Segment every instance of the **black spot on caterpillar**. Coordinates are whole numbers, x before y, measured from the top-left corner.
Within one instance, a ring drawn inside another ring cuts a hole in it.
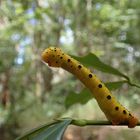
[[[87,75],[90,77],[88,78],[92,78],[92,74]]]
[[[100,88],[102,88],[102,85],[100,84],[97,86]]]
[[[119,108],[117,105],[115,108],[116,111],[120,109]]]
[[[78,65],[78,68],[81,69],[83,67],[80,65]]]
[[[82,65],[76,60],[72,58],[68,55],[63,52],[60,48],[56,48],[50,47],[51,48],[47,48],[42,54],[42,58],[49,66],[54,67],[60,67],[70,72],[76,76],[79,80],[81,80],[86,87],[89,88],[93,96],[97,101],[99,106],[106,116],[108,120],[112,122],[113,125],[115,125],[128,122],[127,123],[128,127],[131,128],[135,127],[137,125],[138,121],[138,119],[129,113],[129,111],[119,103],[109,90],[100,80],[97,76],[90,72],[90,70]]]

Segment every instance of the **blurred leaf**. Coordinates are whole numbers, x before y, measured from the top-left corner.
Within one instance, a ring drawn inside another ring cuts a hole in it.
[[[26,139],[31,140],[61,140],[65,131],[65,130],[70,123],[71,123],[72,119],[63,119],[65,120],[54,121],[50,123],[37,128],[18,138],[15,140],[28,140]]]
[[[124,83],[128,83],[127,82],[125,79],[124,81],[110,82],[105,83],[105,84],[110,90],[114,90],[119,89]]]
[[[85,89],[83,90],[79,93],[71,92],[67,97],[65,101],[65,107],[68,108],[74,104],[78,103],[83,104],[87,103],[91,98],[93,98],[93,95],[92,97],[91,93],[90,94],[88,89]]]

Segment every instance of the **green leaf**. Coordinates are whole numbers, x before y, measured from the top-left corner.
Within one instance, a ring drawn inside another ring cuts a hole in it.
[[[72,92],[66,97],[65,102],[65,107],[68,108],[74,104],[78,103],[83,104],[87,103],[92,97],[93,99],[93,97],[89,91],[88,89],[85,89],[83,90],[79,93]]]
[[[114,90],[118,89],[125,83],[127,83],[127,81],[125,80],[121,81],[113,82],[108,82],[104,84],[108,87],[109,90]]]
[[[29,132],[18,138],[15,140],[61,140],[65,131],[65,130],[70,123],[71,123],[72,119],[68,118],[70,119],[66,119],[59,121],[61,120],[51,122],[51,123],[44,125],[35,129],[30,132]]]

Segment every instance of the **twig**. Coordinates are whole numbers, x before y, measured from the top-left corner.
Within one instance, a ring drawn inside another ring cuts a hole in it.
[[[85,119],[77,120],[73,119],[71,123],[73,125],[81,126],[94,125],[101,125],[99,126],[104,125],[112,125],[113,126],[111,122],[107,121],[103,121],[91,120],[83,120]],[[128,124],[120,124],[117,126],[125,126]],[[139,126],[140,126],[140,122],[136,125]]]

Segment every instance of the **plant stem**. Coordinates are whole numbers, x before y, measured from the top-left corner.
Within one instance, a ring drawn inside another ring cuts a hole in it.
[[[113,126],[111,122],[107,121],[104,121],[100,120],[102,121],[92,120],[83,120],[85,119],[77,120],[73,119],[71,123],[73,125],[81,126],[94,125],[102,126],[103,125],[112,125]],[[120,124],[117,126],[125,126],[128,124]],[[140,126],[140,122],[136,125],[139,126]]]

